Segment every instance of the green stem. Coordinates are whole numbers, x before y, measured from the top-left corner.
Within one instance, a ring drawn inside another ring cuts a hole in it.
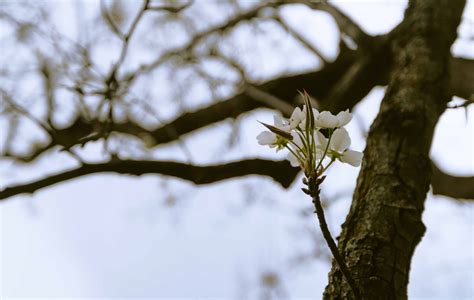
[[[332,129],[329,129],[329,135],[326,147],[322,157],[317,166],[315,169],[316,173],[317,171],[322,164],[323,161],[327,153],[327,151],[328,151],[332,136]]]
[[[285,145],[285,146],[294,156],[298,158],[299,161],[300,159],[300,162],[304,162],[304,159],[298,154],[292,150],[289,146]]]

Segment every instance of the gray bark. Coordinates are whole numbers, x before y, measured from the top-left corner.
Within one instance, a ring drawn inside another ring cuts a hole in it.
[[[397,30],[396,35],[391,43],[391,51],[393,55],[393,63],[388,86],[380,111],[369,132],[364,160],[359,176],[350,211],[344,224],[339,239],[339,249],[343,254],[350,270],[365,299],[406,299],[410,264],[416,246],[420,241],[425,231],[421,218],[431,177],[431,170],[429,152],[436,123],[451,97],[449,90],[449,66],[450,48],[456,37],[456,32],[465,3],[461,0],[426,0],[422,1],[411,1],[406,11],[404,20]],[[324,295],[324,299],[350,299],[353,295],[334,263]]]

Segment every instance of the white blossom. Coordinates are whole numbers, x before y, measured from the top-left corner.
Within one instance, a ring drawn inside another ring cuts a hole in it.
[[[315,124],[317,127],[326,128],[332,129],[338,126],[338,118],[328,111],[321,111],[315,119]]]
[[[290,129],[295,129],[301,122],[305,120],[305,112],[303,111],[298,107],[296,107],[291,116],[289,121],[289,125]]]
[[[352,118],[352,114],[349,111],[349,109],[345,110],[347,111],[342,111],[338,113],[336,117],[337,117],[338,122],[337,127],[341,127],[344,126],[350,122]]]
[[[341,155],[340,160],[342,162],[347,163],[355,167],[356,167],[360,166],[362,161],[363,155],[363,153],[361,152],[351,150],[347,150]]]
[[[342,152],[346,150],[350,145],[351,144],[351,140],[347,131],[345,128],[337,128],[332,134],[332,135],[329,148],[334,151],[338,152]]]
[[[324,111],[320,113],[315,113],[315,125],[322,128],[326,128],[331,129],[338,128],[342,127],[346,125],[350,122],[352,118],[352,114],[350,113],[348,109],[347,110],[339,112],[336,116],[332,114],[332,113],[328,111]]]
[[[346,129],[342,128],[338,128],[332,133],[331,138],[329,146],[328,146],[328,140],[323,134],[318,131],[318,138],[320,142],[320,149],[327,150],[326,155],[334,159],[337,159],[343,163],[347,163],[353,166],[358,167],[361,163],[363,155],[361,152],[350,150],[346,150],[350,147],[351,141],[349,135]]]
[[[348,131],[343,127],[351,121],[352,115],[348,110],[342,111],[335,115],[328,111],[324,111],[320,112],[312,107],[308,95],[304,94],[305,104],[302,109],[296,107],[288,120],[278,115],[273,117],[273,126],[268,124],[262,123],[270,131],[264,131],[257,136],[258,143],[279,150],[287,148],[289,152],[287,158],[290,162],[292,166],[301,167],[304,171],[306,176],[320,176],[335,160],[355,166],[360,166],[363,155],[361,152],[350,150],[351,141]],[[309,122],[310,118],[314,118],[313,122]],[[325,132],[326,136],[322,133]]]
[[[276,146],[277,139],[277,135],[269,131],[262,131],[257,137],[258,143],[261,145],[267,145],[271,147],[272,148]]]
[[[273,120],[274,118],[274,126],[277,128],[286,132],[290,132],[291,129],[290,126],[289,122],[283,120],[281,116],[277,115],[274,115]]]

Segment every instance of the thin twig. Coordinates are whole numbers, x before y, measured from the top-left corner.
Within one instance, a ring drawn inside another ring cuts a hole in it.
[[[170,13],[174,13],[174,14],[178,13],[192,5],[194,1],[192,0],[188,2],[178,6],[174,5],[170,5],[154,6],[150,6],[149,5],[148,10],[159,11],[166,11]]]
[[[329,63],[327,59],[325,57],[320,50],[313,45],[303,36],[298,32],[289,26],[279,15],[275,15],[274,20],[278,22],[281,27],[286,31],[294,38],[310,51],[314,53],[323,63],[325,66]]]
[[[117,35],[120,39],[124,39],[125,35],[119,28],[107,11],[107,9],[104,0],[100,0],[100,5],[101,13],[108,26],[109,24],[109,26],[113,33]]]
[[[308,189],[303,189],[303,191],[311,196],[315,208],[315,212],[318,218],[321,230],[333,256],[336,261],[338,266],[351,289],[353,293],[356,300],[362,299],[360,293],[352,276],[343,258],[340,253],[328,228],[323,208],[321,204],[320,195],[320,191],[319,186],[325,178],[323,177],[319,179],[314,176],[310,176],[307,180],[303,181],[308,184]]]
[[[255,100],[264,103],[269,106],[278,110],[287,115],[291,115],[293,108],[292,106],[283,100],[267,92],[260,89],[253,85],[249,84],[245,84],[244,89],[244,93],[251,97]]]
[[[135,17],[128,31],[123,37],[123,45],[118,61],[116,62],[114,70],[116,71],[123,62],[126,56],[129,45],[129,42],[138,24],[139,23],[148,7],[150,0],[144,0],[141,8],[137,15]]]

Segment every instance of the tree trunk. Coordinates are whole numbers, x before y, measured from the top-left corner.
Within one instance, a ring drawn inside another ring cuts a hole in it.
[[[464,5],[464,0],[421,0],[410,2],[405,14],[405,19],[399,27],[391,45],[393,56],[393,64],[389,84],[378,115],[370,129],[364,159],[350,211],[344,224],[339,239],[339,249],[342,253],[356,282],[363,294],[363,299],[406,299],[411,258],[425,231],[421,218],[431,176],[429,153],[435,126],[447,103],[451,98],[448,87],[448,59],[450,55],[450,48],[456,37],[456,30],[460,21]],[[349,299],[353,297],[337,266],[333,263],[324,295],[324,299]]]

